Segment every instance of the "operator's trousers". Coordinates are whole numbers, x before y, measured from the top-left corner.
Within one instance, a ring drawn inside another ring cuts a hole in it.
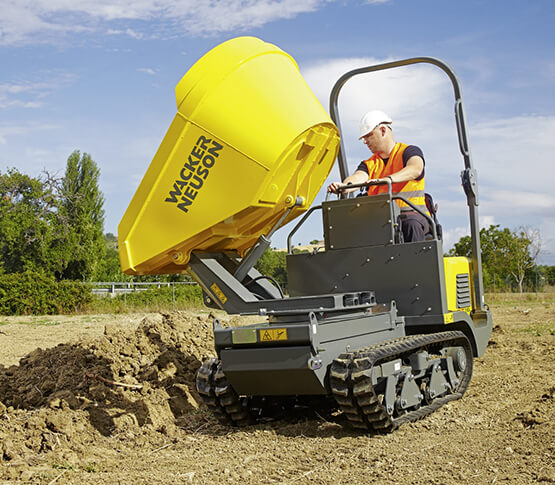
[[[401,226],[404,242],[417,242],[425,240],[427,234],[431,233],[431,228],[427,219],[422,215],[415,211],[403,211],[400,216],[401,222]]]

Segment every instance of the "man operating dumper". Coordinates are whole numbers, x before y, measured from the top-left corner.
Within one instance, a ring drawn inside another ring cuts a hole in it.
[[[345,189],[345,185],[366,183],[370,181],[391,181],[393,194],[402,196],[429,215],[425,202],[425,172],[424,167],[425,163],[422,151],[418,146],[401,143],[395,141],[392,129],[392,120],[385,112],[374,110],[366,113],[360,121],[360,138],[372,153],[372,157],[360,163],[356,171],[341,183],[337,182],[331,183],[328,187],[329,192],[337,193],[340,188],[347,192],[357,189]],[[409,242],[423,241],[430,228],[427,219],[401,200],[396,200],[401,209],[401,224],[404,241]],[[367,192],[369,196],[387,192],[387,185],[369,185]]]

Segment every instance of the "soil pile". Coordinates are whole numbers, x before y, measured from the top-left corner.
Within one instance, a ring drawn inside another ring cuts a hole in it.
[[[0,435],[5,437],[0,446],[0,458],[6,461],[17,459],[33,461],[34,455],[55,450],[64,457],[87,452],[87,447],[101,436],[123,435],[128,439],[147,441],[158,434],[175,438],[182,429],[200,424],[198,414],[199,398],[195,388],[195,374],[203,359],[213,354],[212,317],[191,317],[183,312],[146,317],[134,332],[121,326],[106,325],[103,338],[71,344],[62,344],[46,350],[37,349],[20,360],[19,366],[0,367]]]

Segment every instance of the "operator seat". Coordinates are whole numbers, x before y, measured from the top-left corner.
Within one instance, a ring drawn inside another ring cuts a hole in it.
[[[442,228],[441,224],[439,224],[437,216],[437,210],[438,206],[436,202],[435,204],[432,197],[430,193],[425,193],[425,203],[428,210],[436,226],[437,239],[442,240]],[[431,231],[426,235],[426,239],[433,239],[433,232]]]

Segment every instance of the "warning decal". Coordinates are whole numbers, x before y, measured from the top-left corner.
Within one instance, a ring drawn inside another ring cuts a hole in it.
[[[287,340],[287,329],[283,328],[269,329],[260,329],[259,334],[260,341],[264,342],[284,340]]]
[[[216,283],[213,283],[210,288],[213,292],[214,294],[221,302],[223,305],[227,301],[227,297],[225,295],[221,290]]]

